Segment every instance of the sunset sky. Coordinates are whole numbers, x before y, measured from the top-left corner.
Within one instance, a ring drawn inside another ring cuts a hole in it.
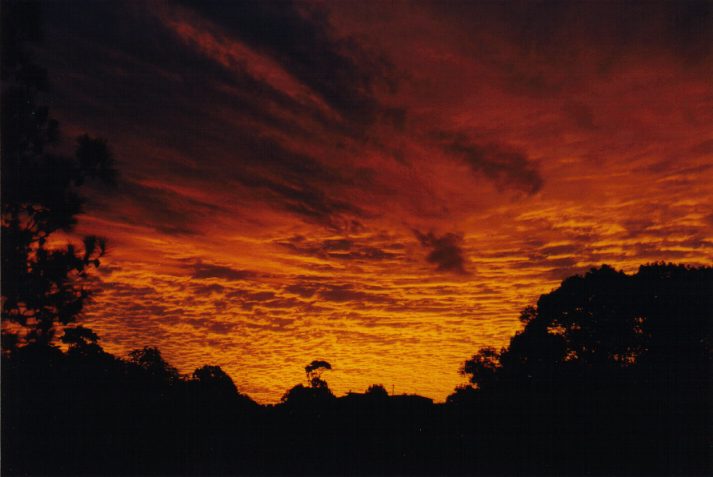
[[[375,383],[442,401],[464,378],[457,373],[461,363],[482,346],[503,346],[519,327],[518,312],[569,276],[605,262],[629,272],[653,260],[713,265],[713,3],[523,2],[496,3],[371,1],[307,2],[74,2],[45,4],[44,38],[36,60],[48,69],[53,90],[45,100],[62,127],[66,149],[80,132],[108,138],[121,175],[118,189],[85,191],[88,201],[76,232],[107,236],[109,251],[96,276],[97,292],[81,320],[100,335],[105,350],[121,355],[141,346],[156,346],[184,374],[204,364],[218,364],[232,376],[239,389],[260,402],[276,402],[287,389],[304,380],[304,366],[314,359],[326,359],[335,369],[323,375],[337,396]]]

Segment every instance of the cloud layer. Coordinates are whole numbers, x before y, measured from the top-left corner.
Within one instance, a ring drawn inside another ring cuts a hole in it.
[[[661,260],[713,264],[713,164],[712,15],[710,2],[536,4],[409,2],[158,2],[122,4],[72,1],[45,4],[46,42],[36,55],[49,70],[54,92],[48,99],[68,138],[85,131],[108,138],[121,170],[121,184],[111,196],[92,191],[78,231],[108,236],[110,250],[97,280],[98,292],[84,317],[110,351],[120,353],[145,345],[156,345],[185,373],[207,362],[222,365],[246,393],[269,403],[302,378],[305,364],[320,356],[335,366],[328,379],[334,391],[362,390],[372,383],[394,384],[397,392],[417,392],[442,400],[459,382],[458,365],[481,345],[501,346],[519,326],[518,312],[567,276],[603,262],[631,271],[640,263]]]

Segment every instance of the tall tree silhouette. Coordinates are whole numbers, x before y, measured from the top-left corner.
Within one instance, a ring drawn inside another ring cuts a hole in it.
[[[331,363],[323,360],[314,360],[304,367],[307,381],[307,386],[298,384],[289,390],[282,396],[281,401],[284,403],[297,406],[304,406],[308,407],[323,404],[332,400],[335,398],[326,381],[321,378],[323,372],[332,369]]]
[[[97,266],[105,248],[105,240],[92,236],[84,237],[81,248],[71,244],[61,248],[48,242],[56,231],[71,231],[84,202],[77,189],[91,179],[106,184],[115,184],[116,176],[113,160],[105,141],[84,135],[78,138],[75,155],[70,157],[56,153],[52,147],[60,140],[58,122],[51,118],[48,107],[38,104],[38,98],[48,90],[47,72],[33,62],[28,43],[38,42],[41,38],[39,7],[34,2],[6,1],[2,7],[2,224],[2,309],[4,346],[12,348],[20,338],[29,342],[50,343],[57,325],[65,325],[75,320],[89,294],[82,281],[89,269]],[[18,336],[18,324],[25,336]]]
[[[320,378],[323,372],[333,368],[329,362],[322,360],[314,360],[304,368],[307,377],[308,385],[313,388],[324,388],[328,387],[326,381]]]

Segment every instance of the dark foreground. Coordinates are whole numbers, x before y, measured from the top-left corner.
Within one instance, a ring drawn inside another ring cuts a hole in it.
[[[291,388],[278,406],[260,406],[237,391],[231,379],[218,367],[206,366],[182,377],[152,348],[137,350],[123,360],[101,351],[92,332],[80,327],[65,330],[66,353],[47,345],[33,344],[6,350],[2,363],[2,475],[93,474],[500,474],[710,475],[712,471],[711,319],[713,308],[713,270],[654,264],[630,276],[606,267],[564,281],[559,289],[541,297],[536,307],[523,311],[523,328],[503,350],[483,349],[464,363],[463,372],[471,384],[457,389],[444,405],[416,396],[388,396],[382,386],[372,386],[366,393],[335,397],[313,366],[307,366],[307,384]]]

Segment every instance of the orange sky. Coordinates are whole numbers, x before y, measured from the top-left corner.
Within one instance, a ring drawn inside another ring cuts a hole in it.
[[[170,362],[186,373],[203,364],[218,364],[232,376],[241,391],[261,402],[275,402],[291,386],[304,380],[304,365],[316,358],[329,360],[335,370],[324,375],[334,392],[361,391],[373,383],[442,400],[464,379],[457,374],[460,364],[481,346],[502,346],[519,327],[518,312],[568,276],[604,262],[631,272],[643,263],[659,260],[713,265],[713,23],[710,3],[564,3],[322,2],[287,4],[76,3],[47,4],[45,45],[38,53],[55,87],[49,101],[68,138],[85,131],[108,139],[119,165],[122,183],[116,191],[91,191],[78,231],[107,236],[110,248],[96,279],[99,290],[82,319],[101,336],[104,349],[121,355],[142,345],[158,345]]]

